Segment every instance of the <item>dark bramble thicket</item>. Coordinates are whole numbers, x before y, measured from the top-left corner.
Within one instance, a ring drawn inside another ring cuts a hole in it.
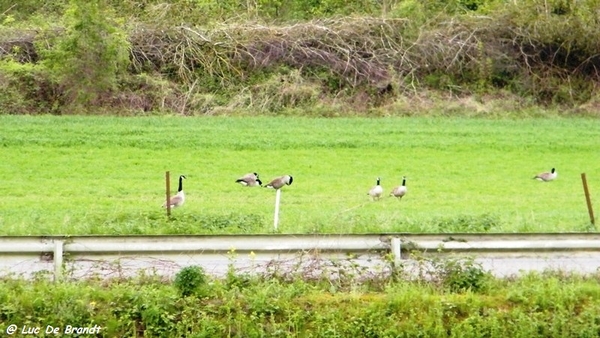
[[[373,1],[228,0],[224,1],[157,1],[68,0],[58,1],[24,0],[17,3],[0,0],[0,83],[5,89],[0,95],[0,112],[7,114],[38,113],[122,113],[167,112],[185,114],[216,114],[243,111],[261,114],[276,114],[321,109],[325,115],[329,106],[342,112],[365,113],[377,110],[393,114],[401,102],[420,103],[426,97],[448,98],[475,97],[479,100],[498,98],[515,101],[508,109],[517,109],[526,105],[558,106],[574,113],[594,109],[598,98],[594,93],[599,82],[600,48],[599,2],[595,0],[573,2],[564,0],[504,1],[499,0]]]

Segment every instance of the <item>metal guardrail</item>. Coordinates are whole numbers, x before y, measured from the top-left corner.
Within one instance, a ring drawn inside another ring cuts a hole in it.
[[[70,258],[110,255],[120,257],[130,257],[144,255],[174,256],[184,254],[207,255],[252,252],[258,254],[274,254],[308,252],[328,253],[326,252],[359,254],[377,252],[387,252],[392,254],[396,262],[402,261],[402,252],[419,251],[436,253],[453,252],[469,252],[473,253],[494,252],[573,252],[600,251],[600,233],[540,233],[518,234],[511,233],[481,234],[463,233],[437,234],[389,233],[385,234],[275,234],[253,235],[178,235],[156,236],[0,236],[0,258],[11,256],[32,256],[39,255],[42,261],[53,262],[55,279],[61,276],[66,256]]]

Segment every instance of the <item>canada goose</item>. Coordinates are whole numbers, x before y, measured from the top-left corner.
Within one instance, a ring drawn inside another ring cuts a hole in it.
[[[541,173],[533,177],[533,178],[538,180],[541,181],[548,182],[546,181],[551,181],[557,178],[557,173],[555,169],[556,168],[552,168],[551,172],[547,172]]]
[[[248,173],[235,181],[236,183],[240,183],[241,185],[249,187],[256,186],[262,186],[262,182],[259,178],[259,177],[258,173]]]
[[[281,188],[285,185],[291,185],[293,181],[293,177],[290,175],[283,175],[285,176],[278,177],[274,179],[266,185],[263,187],[268,188],[275,189],[277,190]]]
[[[183,189],[183,179],[187,179],[184,175],[180,175],[179,178],[179,182],[178,191],[176,195],[170,198],[169,204],[171,208],[176,208],[183,205],[185,201],[185,195]],[[162,205],[164,206],[162,207],[166,207],[166,203]]]
[[[379,200],[383,192],[383,189],[381,185],[380,184],[380,179],[378,176],[376,185],[371,188],[368,193],[373,199],[374,200]]]
[[[401,200],[403,196],[407,193],[406,180],[405,176],[404,178],[403,176],[402,185],[400,186],[398,186],[393,189],[390,194],[390,196],[396,197],[400,200]]]

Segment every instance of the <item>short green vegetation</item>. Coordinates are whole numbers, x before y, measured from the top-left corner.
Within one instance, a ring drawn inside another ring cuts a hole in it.
[[[245,188],[233,182],[247,172],[258,172],[263,182],[284,174],[293,174],[294,183],[282,189],[279,231],[286,233],[447,232],[551,232],[591,230],[579,174],[586,172],[595,206],[600,199],[600,122],[592,119],[515,119],[417,118],[341,118],[337,119],[276,117],[145,117],[131,118],[105,117],[1,116],[0,122],[0,193],[0,233],[4,235],[83,234],[189,234],[268,233],[273,231],[274,190],[260,188]],[[170,221],[161,206],[165,198],[165,173],[171,171],[171,191],[175,193],[178,174],[185,174],[184,188],[187,198],[184,206],[174,210]],[[403,176],[407,177],[408,194],[400,201],[387,196],[393,187],[400,184]],[[373,203],[366,194],[380,176],[386,197]],[[535,181],[532,176],[553,167],[559,172],[558,180],[548,183]]]
[[[477,275],[484,287],[476,289],[452,289],[452,279],[393,280],[383,275],[360,283],[347,273],[340,279],[319,278],[312,280],[293,274],[285,277],[277,274],[259,276],[231,273],[224,279],[211,279],[192,267],[180,272],[175,285],[153,276],[142,276],[133,279],[104,281],[88,280],[54,284],[42,278],[30,283],[15,278],[0,280],[0,330],[4,331],[12,324],[22,327],[60,327],[62,333],[67,326],[82,328],[100,327],[100,336],[115,337],[328,337],[517,337],[536,338],[598,337],[600,333],[600,285],[598,276],[583,277],[549,272],[528,274],[509,280],[497,280],[483,274]],[[470,277],[465,275],[452,275],[457,279]],[[429,277],[444,277],[440,269],[438,274]],[[182,289],[195,291],[182,295]]]

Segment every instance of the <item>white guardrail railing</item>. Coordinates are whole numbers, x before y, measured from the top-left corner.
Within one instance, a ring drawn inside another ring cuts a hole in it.
[[[390,233],[386,234],[277,234],[251,235],[198,235],[122,236],[0,236],[0,260],[18,257],[35,257],[39,260],[53,265],[55,278],[61,276],[65,261],[70,261],[85,257],[109,256],[119,258],[149,256],[166,258],[184,255],[226,255],[234,251],[238,254],[248,253],[273,255],[307,253],[363,254],[377,252],[391,253],[395,262],[400,263],[405,252],[418,251],[433,253],[463,252],[478,253],[575,252],[600,252],[600,233],[586,233],[472,234],[464,233],[442,234],[424,234]]]

